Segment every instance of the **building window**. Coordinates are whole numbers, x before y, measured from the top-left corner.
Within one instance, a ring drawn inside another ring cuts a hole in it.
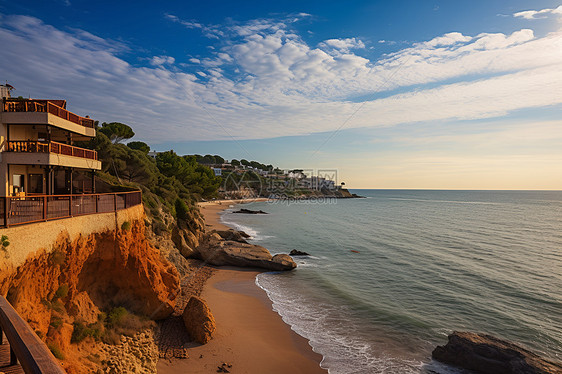
[[[43,181],[44,177],[43,174],[29,174],[28,192],[31,193],[43,193]]]
[[[25,181],[24,175],[18,174],[14,174],[13,177],[13,193],[16,194],[20,193],[25,191],[24,186],[24,179]]]

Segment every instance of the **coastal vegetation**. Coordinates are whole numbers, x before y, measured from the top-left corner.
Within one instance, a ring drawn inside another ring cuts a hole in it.
[[[102,169],[97,175],[102,181],[113,186],[121,185],[141,189],[143,193],[143,201],[149,214],[155,218],[154,231],[158,233],[168,228],[163,227],[163,215],[167,214],[187,221],[190,217],[189,212],[195,210],[196,202],[202,199],[210,199],[218,196],[218,191],[222,179],[214,174],[209,167],[201,164],[197,160],[208,156],[180,156],[172,150],[157,153],[155,157],[148,156],[150,146],[144,142],[134,141],[125,144],[121,142],[134,136],[134,132],[130,126],[116,122],[96,124],[96,137],[84,145],[97,151],[99,159],[102,163]],[[215,162],[217,156],[210,156],[209,161]]]

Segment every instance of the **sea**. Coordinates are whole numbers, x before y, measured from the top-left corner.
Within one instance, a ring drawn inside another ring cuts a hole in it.
[[[294,271],[261,273],[255,283],[267,292],[274,309],[293,330],[307,339],[315,352],[324,356],[320,365],[331,373],[466,373],[432,360],[431,353],[435,347],[446,343],[448,334],[454,331],[483,332],[514,342],[547,358],[562,361],[562,191],[351,190],[365,199],[328,199],[313,201],[274,201],[245,204],[244,208],[267,211],[266,215],[232,214],[233,206],[220,217],[224,223],[250,234],[252,243],[264,246],[274,253],[287,253],[293,249],[307,252],[311,256],[294,258],[299,266]]]

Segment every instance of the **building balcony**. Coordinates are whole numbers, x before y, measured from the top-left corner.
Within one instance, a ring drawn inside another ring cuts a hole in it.
[[[8,141],[3,155],[6,159],[8,164],[39,165],[47,165],[72,167],[97,170],[101,170],[101,163],[98,159],[96,151],[73,146],[57,142],[19,141]]]
[[[1,114],[1,122],[7,124],[40,124],[51,125],[89,137],[95,137],[95,132],[94,122],[92,119],[79,116],[59,106],[48,100],[39,100],[29,99],[25,100],[13,99],[5,99],[3,103],[3,110]]]

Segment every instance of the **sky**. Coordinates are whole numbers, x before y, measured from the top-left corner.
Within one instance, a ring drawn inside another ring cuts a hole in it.
[[[0,80],[16,87],[15,96],[68,100],[68,110],[105,122],[124,122],[137,133],[133,140],[146,141],[156,152],[172,149],[180,154],[218,154],[226,158],[254,160],[288,169],[337,170],[338,180],[351,188],[496,189],[562,189],[562,1],[539,0],[529,1],[302,1],[145,1],[125,2],[64,0],[15,2],[0,0]]]

